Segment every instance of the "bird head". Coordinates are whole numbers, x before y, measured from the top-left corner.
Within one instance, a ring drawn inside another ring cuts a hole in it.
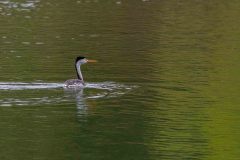
[[[91,62],[89,63],[98,62],[95,60],[91,60],[86,58],[82,56],[78,56],[80,57],[77,57],[75,63],[86,64],[84,63],[88,63]]]

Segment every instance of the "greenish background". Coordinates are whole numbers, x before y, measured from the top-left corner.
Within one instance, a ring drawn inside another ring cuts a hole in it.
[[[235,0],[230,1],[216,0],[205,1],[199,0],[77,0],[0,0],[0,82],[29,82],[62,83],[68,79],[76,77],[73,63],[76,56],[83,55],[92,59],[97,59],[99,63],[86,65],[82,69],[86,81],[90,83],[105,83],[109,81],[123,85],[130,86],[131,90],[120,89],[123,94],[96,98],[87,97],[101,94],[103,90],[87,88],[82,93],[65,91],[61,88],[49,89],[21,90],[0,90],[0,160],[24,159],[55,160],[97,159],[108,160],[116,159],[123,160],[159,159],[168,160],[192,159],[197,160],[237,160],[240,156],[240,113],[239,104],[240,32],[240,2]]]

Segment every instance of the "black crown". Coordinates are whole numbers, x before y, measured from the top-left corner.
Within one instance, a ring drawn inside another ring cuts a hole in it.
[[[85,59],[85,57],[81,56],[80,56],[76,58],[76,62],[80,60]]]

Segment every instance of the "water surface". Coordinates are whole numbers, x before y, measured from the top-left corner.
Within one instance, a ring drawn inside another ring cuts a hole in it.
[[[240,3],[236,1],[213,0],[209,1],[195,0],[191,1],[173,0],[72,0],[68,1],[60,0],[1,0],[0,5],[0,127],[0,158],[5,160],[22,159],[26,160],[39,159],[63,160],[70,159],[101,159],[106,160],[119,159],[153,159],[176,160],[183,159],[206,160],[234,160],[239,158],[239,137],[240,131],[239,124],[239,71],[239,9]],[[75,78],[74,60],[76,56],[85,56],[99,61],[95,64],[87,64],[82,67],[84,77],[87,83],[87,87],[83,89],[63,89],[64,80]]]

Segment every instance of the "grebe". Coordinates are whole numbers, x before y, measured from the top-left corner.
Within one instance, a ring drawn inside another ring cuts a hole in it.
[[[77,87],[81,87],[81,88],[85,86],[85,85],[81,71],[80,65],[81,66],[83,64],[90,62],[98,62],[95,60],[89,60],[84,57],[80,56],[76,58],[75,63],[75,67],[77,74],[78,79],[70,79],[66,81],[65,80],[64,87],[70,88]]]

